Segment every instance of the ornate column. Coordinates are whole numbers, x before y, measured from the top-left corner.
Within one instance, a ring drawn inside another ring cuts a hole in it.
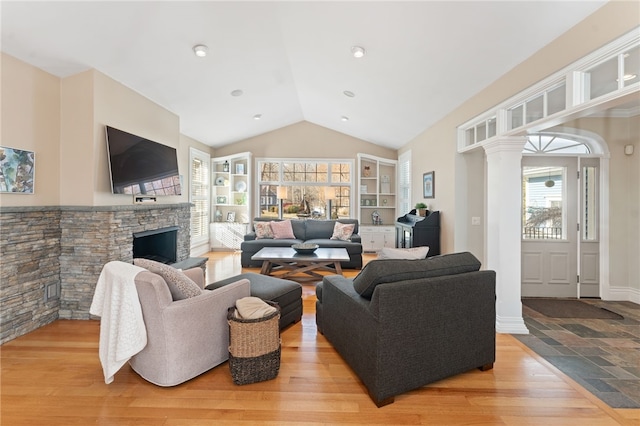
[[[487,268],[497,272],[496,283],[496,329],[499,333],[522,334],[529,333],[522,316],[521,291],[521,181],[521,170],[522,150],[526,141],[525,137],[505,137],[484,145],[487,161],[487,250],[486,254]]]

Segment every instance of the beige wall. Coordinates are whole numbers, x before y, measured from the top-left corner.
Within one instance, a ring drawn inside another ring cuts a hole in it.
[[[93,205],[95,165],[94,161],[93,126],[94,107],[93,100],[94,83],[92,70],[61,80],[61,101],[60,105],[61,117],[60,160],[60,205],[83,205],[88,206]]]
[[[288,157],[297,158],[356,158],[356,153],[365,153],[389,159],[397,159],[396,150],[383,147],[304,121],[274,131],[218,148],[214,150],[215,156],[219,157],[244,152],[251,152],[254,159],[263,157],[278,158]]]
[[[35,195],[0,194],[0,204],[4,206],[37,206],[70,205],[92,206],[105,205],[125,205],[133,202],[130,196],[111,194],[105,133],[106,124],[178,149],[179,168],[184,185],[188,186],[189,145],[206,151],[210,148],[190,138],[182,137],[179,130],[180,122],[178,116],[94,69],[64,79],[60,79],[10,56],[2,53],[2,85],[1,146],[36,151]],[[189,200],[186,187],[182,196],[159,197],[161,203],[179,203]]]
[[[131,197],[119,194],[111,194],[105,133],[104,126],[108,125],[122,130],[177,149],[179,160],[179,173],[184,176],[188,171],[188,152],[180,152],[180,120],[177,115],[97,71],[92,71],[95,86],[94,95],[94,117],[92,125],[94,156],[93,155],[95,173],[93,186],[95,190],[93,205],[120,205],[133,203]],[[188,193],[185,187],[182,196],[164,196],[158,197],[158,202],[171,204],[188,201]]]
[[[60,82],[58,78],[22,62],[13,57],[3,53],[1,57],[1,85],[0,146],[34,151],[36,168],[34,194],[30,195],[5,193],[0,193],[0,206],[32,206],[55,205],[59,204],[60,166],[59,162],[60,156],[59,146],[60,138]]]
[[[456,153],[456,127],[462,124],[565,67],[640,25],[640,3],[614,1],[608,3],[589,17],[510,71],[497,81],[480,92],[400,149],[400,153],[410,149],[414,160],[412,166],[413,197],[417,200],[422,198],[421,178],[424,172],[434,169],[436,178],[436,198],[428,201],[431,209],[442,211],[442,252],[470,250],[482,259],[484,255],[484,239],[482,227],[468,227],[472,216],[480,216],[484,221],[485,166],[483,157],[476,154],[465,154],[467,159]],[[455,215],[462,216],[457,222],[464,224],[456,228]],[[477,201],[471,205],[469,198],[473,198]],[[466,230],[464,235],[455,235]]]

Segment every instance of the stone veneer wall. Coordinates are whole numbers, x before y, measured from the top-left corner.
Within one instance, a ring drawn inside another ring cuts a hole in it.
[[[89,309],[97,280],[103,265],[112,260],[132,262],[133,233],[173,226],[178,226],[177,261],[188,259],[190,251],[190,203],[181,204],[75,207],[8,207],[0,209],[0,280],[0,344],[47,324],[58,318],[71,319],[90,319]],[[60,297],[45,302],[45,288],[53,284],[58,284]]]
[[[57,319],[61,300],[55,298],[45,302],[45,288],[51,285],[55,286],[55,290],[59,289],[60,283],[60,212],[59,208],[43,208],[15,209],[0,209],[0,343],[13,339]]]

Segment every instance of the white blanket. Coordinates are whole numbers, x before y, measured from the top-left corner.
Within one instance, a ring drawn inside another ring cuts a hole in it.
[[[99,356],[103,370],[106,384],[112,383],[115,374],[131,357],[139,352],[145,347],[147,342],[146,329],[138,296],[134,281],[135,276],[146,269],[128,263],[117,261],[113,261],[105,264],[99,277],[89,312],[93,315],[101,316],[100,329]]]

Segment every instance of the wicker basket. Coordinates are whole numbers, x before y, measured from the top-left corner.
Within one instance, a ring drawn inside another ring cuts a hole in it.
[[[276,312],[258,319],[244,319],[236,318],[235,307],[229,307],[227,317],[230,329],[229,364],[233,382],[237,385],[243,385],[273,379],[278,375],[280,365],[281,347],[279,325],[280,309],[276,302],[267,301],[268,304],[277,308]]]

